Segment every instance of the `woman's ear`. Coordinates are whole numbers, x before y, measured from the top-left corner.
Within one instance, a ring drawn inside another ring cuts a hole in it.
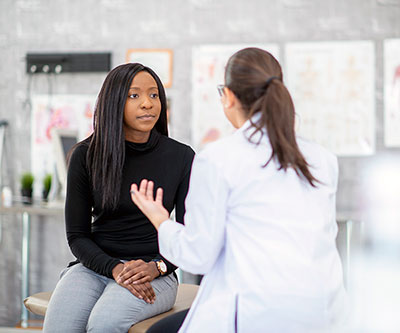
[[[236,103],[237,105],[237,99],[233,92],[227,87],[224,87],[224,93],[223,104],[224,108],[232,108]]]
[[[222,102],[225,115],[227,118],[235,128],[239,128],[245,121],[246,120],[242,113],[242,109],[241,104],[239,100],[233,92],[229,88],[225,87],[224,90],[224,94],[222,98]]]

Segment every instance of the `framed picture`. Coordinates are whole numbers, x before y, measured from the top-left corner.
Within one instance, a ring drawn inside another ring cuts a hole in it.
[[[156,72],[156,73],[160,78],[165,88],[170,88],[172,85],[172,74],[173,52],[171,49],[130,49],[127,51],[126,62],[137,62],[149,67]]]

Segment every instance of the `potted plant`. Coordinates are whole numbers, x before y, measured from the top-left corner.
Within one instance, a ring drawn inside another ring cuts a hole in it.
[[[30,172],[27,172],[23,173],[20,180],[21,182],[21,188],[22,202],[25,204],[32,204],[32,195],[34,178],[33,174]]]
[[[43,201],[47,202],[52,182],[52,175],[50,174],[46,174],[43,180],[43,186],[42,197]]]

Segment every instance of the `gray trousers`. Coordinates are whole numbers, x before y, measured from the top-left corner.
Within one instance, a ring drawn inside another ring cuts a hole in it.
[[[117,284],[114,280],[98,274],[79,263],[64,271],[53,293],[46,313],[43,331],[49,333],[79,333],[83,332],[126,333],[133,324],[171,309],[175,302],[176,298],[178,283],[173,274],[155,279],[151,283],[156,295],[155,304],[149,304],[133,295],[129,290]]]

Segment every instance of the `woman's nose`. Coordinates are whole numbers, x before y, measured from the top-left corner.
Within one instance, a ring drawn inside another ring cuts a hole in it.
[[[149,97],[145,97],[143,101],[142,102],[141,107],[147,109],[152,107],[153,105],[153,104],[150,98]]]

